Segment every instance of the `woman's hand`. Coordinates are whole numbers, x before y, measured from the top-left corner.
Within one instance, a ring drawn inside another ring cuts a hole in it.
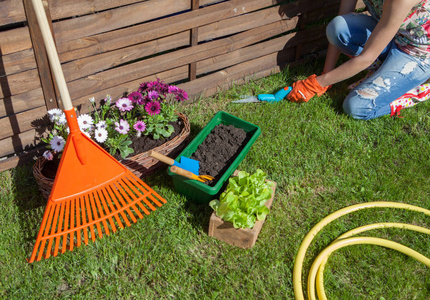
[[[295,82],[292,86],[292,91],[288,94],[287,99],[293,102],[308,102],[316,93],[319,97],[327,91],[328,87],[322,87],[316,79],[316,74],[310,76],[306,79]]]

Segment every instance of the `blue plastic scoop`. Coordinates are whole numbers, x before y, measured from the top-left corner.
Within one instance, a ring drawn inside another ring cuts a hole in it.
[[[240,97],[243,98],[240,100],[234,101],[231,103],[243,103],[264,102],[278,102],[285,98],[291,91],[293,89],[290,87],[286,87],[273,94],[261,94],[256,97],[257,96],[244,96]]]
[[[195,175],[199,175],[199,162],[190,158],[182,156],[180,159],[180,163],[175,160],[171,158],[159,153],[152,150],[148,154],[149,156],[157,159],[169,165],[177,166],[178,167],[191,172],[195,174]]]

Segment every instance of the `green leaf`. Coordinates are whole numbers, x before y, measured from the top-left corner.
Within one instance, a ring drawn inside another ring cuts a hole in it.
[[[244,171],[240,171],[236,177],[229,178],[229,183],[225,191],[220,195],[220,199],[211,201],[209,205],[213,208],[217,215],[224,220],[232,222],[235,228],[252,228],[255,224],[256,220],[263,220],[269,212],[269,209],[264,204],[271,198],[272,194],[271,184],[266,182],[266,173],[259,169],[252,175]]]

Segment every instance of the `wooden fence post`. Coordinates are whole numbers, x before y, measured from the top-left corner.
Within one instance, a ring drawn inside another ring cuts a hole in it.
[[[56,89],[56,85],[51,70],[43,40],[31,0],[23,0],[23,3],[26,15],[35,57],[42,88],[47,109],[58,108],[59,106],[58,93]],[[51,26],[51,32],[52,30],[52,24],[47,0],[43,1],[48,20]]]
[[[189,66],[189,80],[191,81],[196,79],[197,73],[197,64],[196,62],[192,62]],[[191,47],[198,45],[198,28],[192,28],[191,30],[190,43]],[[191,0],[191,10],[195,10],[199,9],[199,0]]]

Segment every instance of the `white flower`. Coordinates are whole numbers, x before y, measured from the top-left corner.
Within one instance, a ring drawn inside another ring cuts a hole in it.
[[[107,126],[106,121],[102,120],[103,121],[100,121],[95,125],[97,129],[106,129]]]
[[[47,160],[49,161],[53,160],[53,156],[54,157],[51,151],[47,150],[43,153],[43,157]]]
[[[95,130],[95,138],[98,143],[104,143],[106,140],[108,136],[108,133],[106,129],[102,128],[99,128]]]
[[[55,119],[56,124],[62,126],[66,124],[67,122],[67,121],[66,117],[64,113],[63,112],[60,116],[56,117],[56,121]]]
[[[85,114],[78,116],[78,124],[81,130],[89,128],[92,126],[94,121],[93,120],[90,115],[86,114]]]
[[[95,97],[91,97],[90,99],[89,97],[89,102],[94,103],[95,101]]]
[[[48,116],[51,122],[54,122],[56,118],[57,117],[61,116],[63,112],[62,111],[62,110],[58,108],[53,108],[55,109],[51,109],[47,111]]]
[[[65,144],[65,140],[60,136],[54,136],[50,142],[50,145],[53,150],[57,152],[61,152],[63,149]]]

